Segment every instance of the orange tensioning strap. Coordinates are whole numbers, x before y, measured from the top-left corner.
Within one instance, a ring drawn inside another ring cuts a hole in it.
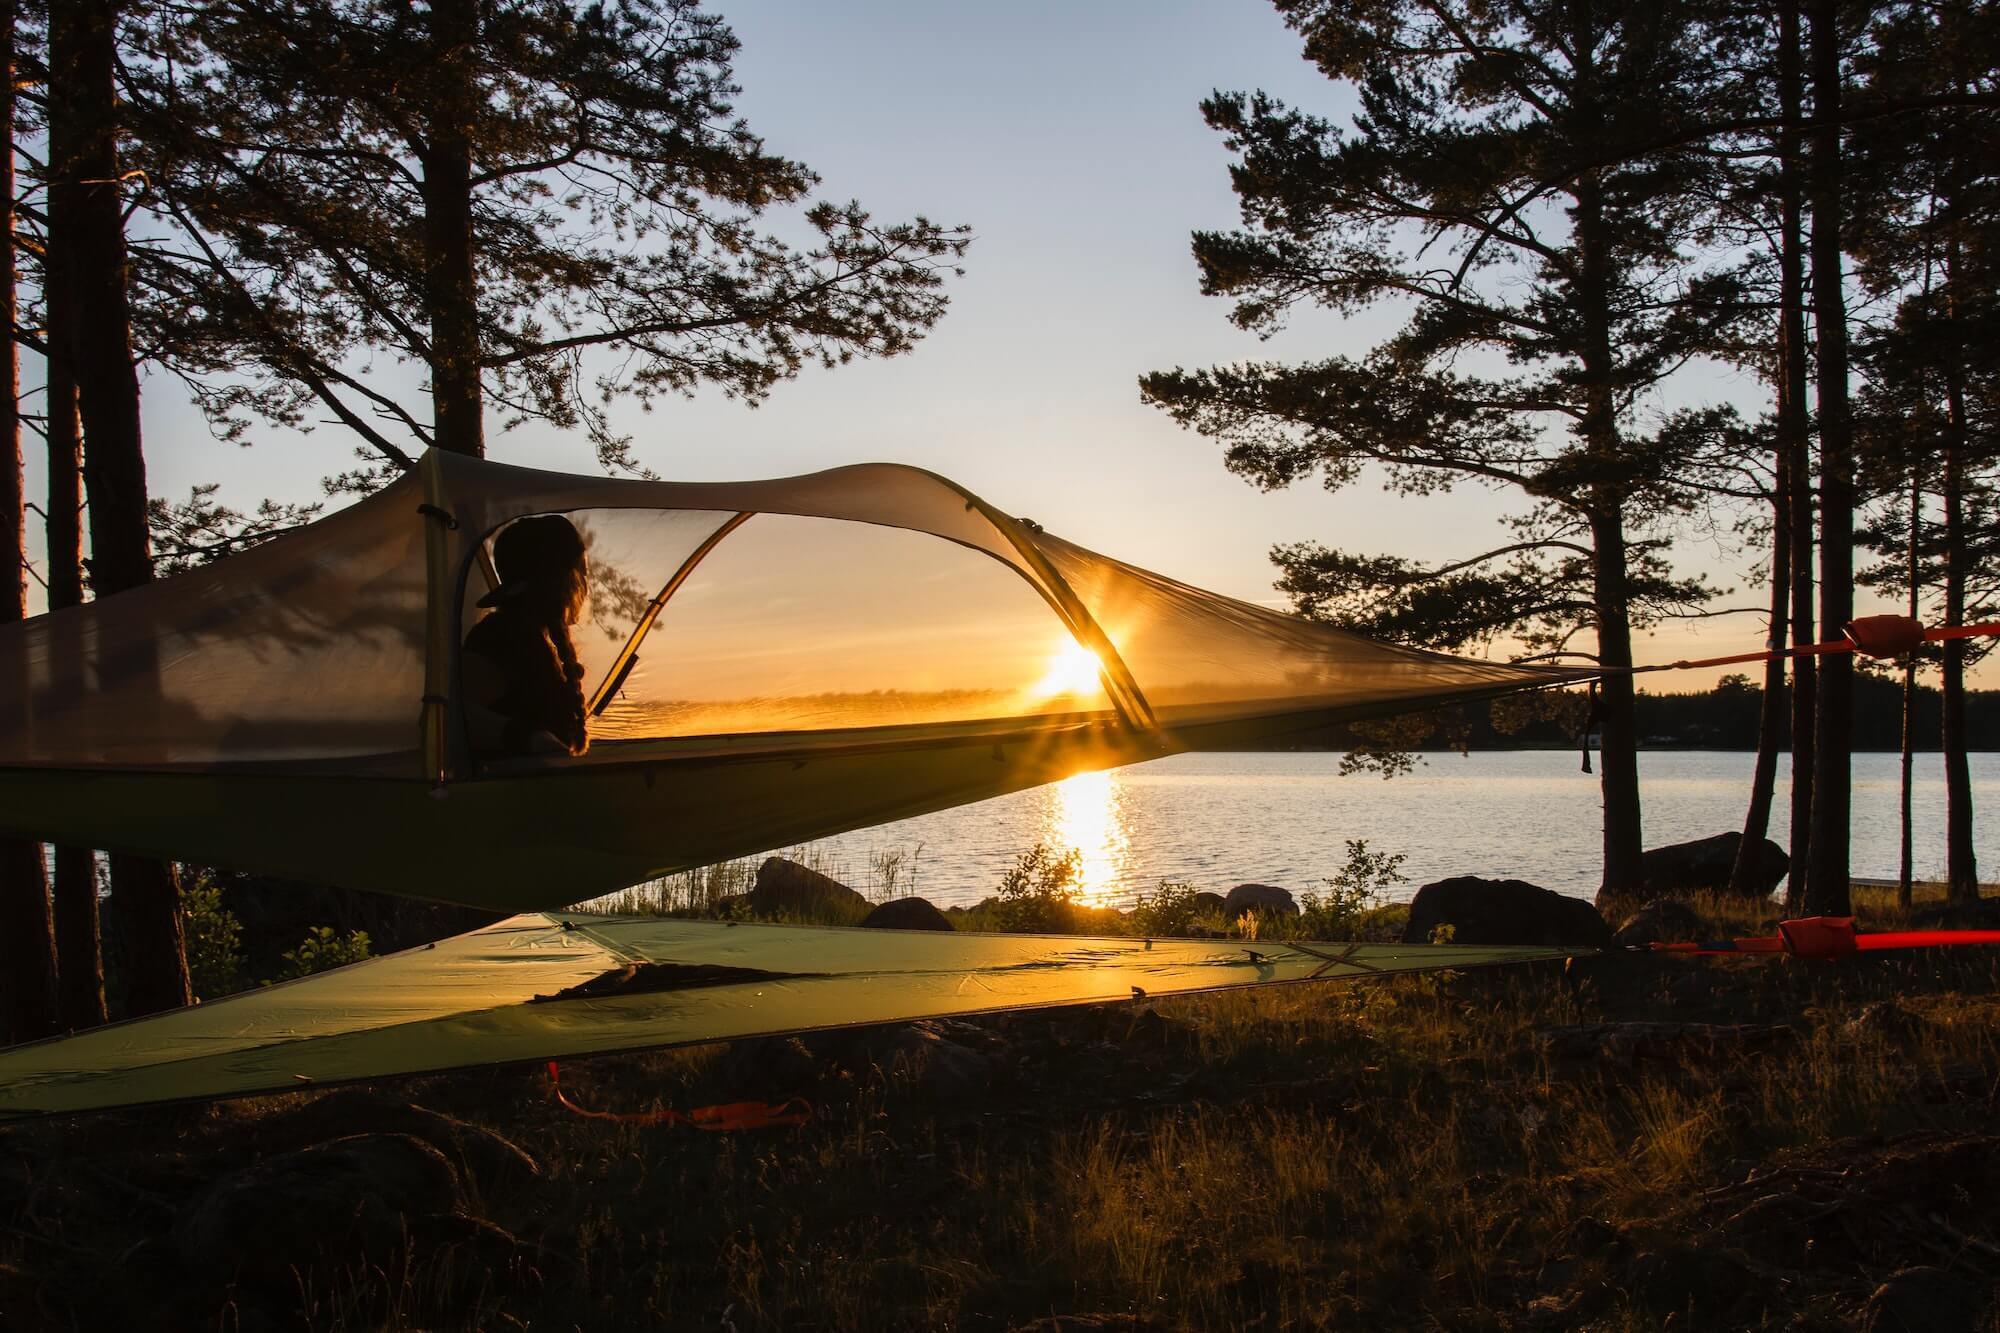
[[[2000,930],[1918,930],[1857,934],[1852,917],[1817,917],[1781,922],[1779,935],[1710,942],[1652,943],[1652,951],[1696,955],[1749,954],[1783,954],[1803,958],[1830,959],[1866,952],[1924,948],[2000,944]]]
[[[548,1061],[547,1068],[555,1100],[566,1109],[583,1117],[637,1125],[672,1124],[713,1132],[729,1132],[805,1124],[813,1115],[811,1104],[800,1097],[776,1104],[753,1101],[738,1102],[699,1107],[684,1113],[666,1107],[634,1114],[586,1109],[573,1102],[560,1088],[558,1062]]]
[[[1668,670],[1689,669],[1850,652],[1879,657],[1893,657],[1906,653],[1922,642],[1937,642],[1978,637],[2000,637],[2000,622],[1928,628],[1907,616],[1885,615],[1859,618],[1846,626],[1846,638],[1787,649],[1755,651],[1703,659],[1686,660],[1628,668],[1629,675]]]

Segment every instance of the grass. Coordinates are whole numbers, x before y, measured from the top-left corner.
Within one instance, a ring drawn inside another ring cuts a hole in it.
[[[577,910],[616,915],[706,916],[715,915],[725,899],[748,892],[753,887],[762,857],[729,861],[672,874],[581,905]],[[924,844],[870,852],[867,867],[857,867],[814,842],[776,853],[854,888],[873,904],[920,892]]]
[[[537,1071],[497,1071],[396,1085],[387,1091],[516,1143],[540,1164],[539,1175],[492,1179],[474,1170],[464,1212],[507,1239],[441,1241],[416,1224],[397,1252],[299,1262],[278,1282],[236,1272],[236,1256],[179,1254],[174,1230],[218,1175],[298,1146],[308,1094],[0,1131],[0,1314],[40,1310],[51,1326],[406,1328],[1010,1329],[1053,1314],[1118,1314],[1127,1328],[1848,1327],[1889,1272],[1921,1262],[1993,1282],[2000,1204],[1980,1178],[1917,1176],[1899,1137],[1920,1131],[2000,1157],[1990,1129],[2000,1068],[2000,951],[1967,950],[1821,963],[1621,957],[1566,973],[1553,966],[1227,994],[1097,1010],[1012,1016],[979,1025],[997,1051],[986,1087],[960,1094],[900,1071],[879,1034],[820,1039],[798,1086],[760,1087],[783,1063],[776,1047],[704,1048],[565,1065],[564,1086],[585,1105],[635,1109],[801,1091],[820,1109],[805,1129],[718,1136],[576,1118],[552,1106]],[[1626,1058],[1563,1056],[1557,1035],[1624,1020],[1781,1028],[1771,1044],[1721,1040]],[[1703,903],[1721,933],[1757,933],[1773,915],[1752,905]],[[1859,893],[1868,924],[1899,924],[1892,903]]]

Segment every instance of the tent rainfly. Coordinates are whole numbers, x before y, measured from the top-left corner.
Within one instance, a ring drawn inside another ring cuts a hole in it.
[[[787,479],[728,484],[665,483],[548,473],[430,451],[415,470],[359,504],[207,568],[0,630],[0,832],[512,911],[557,906],[661,874],[998,795],[1088,770],[1194,749],[1241,745],[1314,726],[1569,681],[1588,673],[1469,660],[1391,646],[1182,585],[1067,543],[918,468],[866,464]],[[475,762],[457,690],[460,646],[493,579],[493,538],[512,520],[564,513],[585,537],[592,576],[591,608],[574,633],[593,711],[589,753]]]
[[[1556,948],[1108,938],[862,930],[532,913],[428,946],[187,1008],[0,1052],[0,1119],[310,1088],[363,1079],[930,1017],[1114,1001],[1208,990],[1548,960],[1579,951]]]

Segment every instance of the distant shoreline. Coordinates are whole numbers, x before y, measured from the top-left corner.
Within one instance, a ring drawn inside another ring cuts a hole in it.
[[[1708,744],[1640,744],[1638,752],[1719,753],[1755,753],[1755,746],[1731,746]],[[1470,747],[1474,753],[1510,752],[1580,752],[1580,745],[1574,744],[1525,743],[1521,744],[1480,744]],[[1342,753],[1351,747],[1335,744],[1321,745],[1276,746],[1268,745],[1220,751],[1234,753]],[[1409,752],[1424,755],[1453,755],[1463,753],[1458,747],[1429,744],[1412,748]],[[1898,754],[1898,747],[1856,746],[1853,753],[1882,754]],[[1933,747],[1913,750],[1913,758],[1942,755],[1942,751]],[[1973,748],[1967,754],[1997,754],[2000,748]],[[1594,741],[1590,747],[1593,756],[1599,751],[1599,747]],[[1777,752],[1784,757],[1790,757],[1787,749]]]

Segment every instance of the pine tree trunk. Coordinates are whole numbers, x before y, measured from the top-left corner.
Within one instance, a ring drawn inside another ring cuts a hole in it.
[[[83,476],[88,496],[92,581],[99,598],[141,585],[152,579],[137,378],[131,353],[126,258],[116,141],[115,0],[69,0],[52,8],[51,115],[65,122],[69,154],[54,169],[76,188],[76,212],[66,240],[70,265],[66,286],[73,299],[71,348],[84,441]],[[191,1003],[177,885],[171,865],[141,857],[112,857],[112,900],[120,925],[128,1015],[146,1014]]]
[[[1600,664],[1606,672],[1599,685],[1600,781],[1603,804],[1603,878],[1599,900],[1642,897],[1644,888],[1642,821],[1638,780],[1635,690],[1629,669],[1632,664],[1629,577],[1622,494],[1602,484],[1588,497],[1593,559],[1593,597]],[[1585,409],[1580,427],[1587,449],[1607,464],[1619,457],[1621,447],[1611,386],[1614,362],[1610,338],[1608,255],[1599,182],[1587,176],[1573,189],[1576,242],[1580,257],[1579,295],[1584,327],[1581,357],[1585,386]]]
[[[54,850],[54,907],[58,949],[59,1017],[62,1029],[77,1031],[104,1024],[108,1017],[103,969],[97,862],[93,851],[58,845]]]
[[[0,1044],[14,1044],[53,1035],[59,1030],[56,985],[52,908],[42,845],[23,839],[0,839],[0,1016]]]
[[[4,127],[4,151],[0,151],[0,317],[0,324],[10,335],[0,339],[0,381],[8,390],[0,404],[0,439],[5,439],[4,456],[0,456],[0,546],[13,566],[0,593],[0,624],[19,623],[27,614],[25,499],[19,406],[18,345],[10,334],[17,324],[13,202],[16,194],[13,158],[16,16],[14,0],[0,0],[0,39],[4,39],[6,83],[0,90],[0,127]],[[56,965],[53,917],[42,845],[22,839],[0,839],[0,968],[4,968],[5,997],[0,1012],[7,1041],[16,1042],[48,1035],[56,1030]],[[0,703],[0,707],[23,709],[29,705],[25,690]],[[6,678],[26,684],[25,661],[6,670]]]
[[[1780,94],[1784,124],[1778,173],[1781,216],[1780,257],[1780,381],[1776,424],[1791,483],[1791,630],[1794,647],[1815,642],[1813,491],[1807,398],[1808,381],[1805,324],[1805,266],[1801,172],[1802,47],[1799,0],[1784,0],[1780,13]],[[1791,719],[1790,867],[1784,903],[1791,912],[1803,911],[1809,858],[1818,672],[1813,657],[1792,658]]]
[[[1787,719],[1786,710],[1784,659],[1775,656],[1766,661],[1751,798],[1730,880],[1731,896],[1761,896],[1758,871],[1761,849],[1767,837],[1773,799],[1779,747],[1783,744]],[[1773,534],[1767,643],[1773,651],[1785,647],[1789,618],[1787,612],[1791,594],[1790,559],[1790,487],[1786,454],[1781,441],[1774,449]]]
[[[1947,899],[1954,904],[1976,903],[1979,898],[1965,714],[1965,640],[1947,640],[1942,646],[1942,747],[1946,779]],[[1945,623],[1964,624],[1967,595],[1967,557],[1964,513],[1966,433],[1966,410],[1962,364],[1955,350],[1944,357],[1947,395],[1947,423],[1943,472],[1945,560]],[[1955,238],[1948,246],[1946,282],[1951,301],[1956,305],[1957,245]]]
[[[1635,689],[1628,669],[1632,663],[1629,597],[1627,590],[1625,537],[1620,516],[1614,512],[1592,518],[1599,659],[1607,673],[1599,683],[1600,779],[1603,802],[1603,897],[1638,897],[1644,893],[1642,823],[1638,776]]]
[[[1823,631],[1833,633],[1853,619],[1853,558],[1854,466],[1848,393],[1849,360],[1843,285],[1840,117],[1842,80],[1837,0],[1814,0],[1811,47],[1814,124],[1810,166],[1812,276],[1816,330],[1821,475],[1820,534],[1820,621]],[[1853,665],[1849,654],[1828,654],[1819,666],[1810,852],[1806,905],[1816,915],[1849,915],[1851,910],[1850,833]]]
[[[472,230],[471,154],[468,133],[475,95],[472,63],[478,37],[477,11],[473,0],[434,0],[430,14],[436,108],[420,158],[425,209],[426,287],[435,441],[438,448],[483,457],[483,418],[474,244]]]
[[[47,461],[46,558],[49,609],[54,612],[83,604],[81,438],[75,377],[71,354],[74,297],[66,292],[68,238],[77,201],[75,184],[58,176],[49,187],[50,234],[45,259],[48,352],[46,362]],[[97,867],[89,849],[58,846],[55,850],[53,896],[57,950],[60,1022],[66,1030],[82,1030],[106,1022]],[[57,664],[49,690],[74,689],[81,675],[82,648],[70,618],[57,616],[50,621],[52,663]],[[52,132],[52,156],[59,162],[66,156],[65,123],[59,119]]]
[[[1903,683],[1900,767],[1900,833],[1898,895],[1898,905],[1907,910],[1913,902],[1913,855],[1912,788],[1917,702],[1917,653],[1913,650],[1906,658]],[[1909,526],[1906,551],[1908,570],[1908,615],[1914,620],[1920,618],[1919,539],[1921,524],[1921,467],[1914,459],[1911,464]]]

